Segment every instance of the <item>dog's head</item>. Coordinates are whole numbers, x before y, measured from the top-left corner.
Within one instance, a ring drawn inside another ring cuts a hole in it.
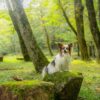
[[[71,55],[72,43],[65,45],[61,43],[58,43],[58,46],[60,50],[60,54],[63,55],[69,55],[67,54]]]

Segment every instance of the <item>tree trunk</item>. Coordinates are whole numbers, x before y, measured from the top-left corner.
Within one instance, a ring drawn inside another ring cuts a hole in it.
[[[46,40],[47,44],[50,55],[53,56],[53,54],[50,43],[50,40],[47,29],[46,28],[44,20],[42,18],[43,18],[42,11],[41,9],[40,13],[41,15],[41,20],[43,28],[44,34],[45,32]]]
[[[67,23],[67,22],[71,29],[71,28],[75,35],[76,35],[81,53],[82,60],[89,60],[88,50],[87,49],[86,41],[85,42],[84,33],[81,32],[81,33],[78,32],[79,30],[76,31],[75,28],[72,26],[71,22],[69,21],[69,19],[64,9],[62,4],[61,4],[61,0],[58,0],[59,1],[59,5],[63,13],[64,17]],[[83,27],[83,31],[84,31],[84,27]],[[82,34],[82,36],[80,34]],[[82,20],[84,20],[82,19]],[[83,21],[82,22],[83,23]],[[80,24],[80,23],[79,23]],[[79,28],[78,29],[79,29]],[[84,52],[85,51],[85,52]]]
[[[91,32],[96,46],[97,52],[97,61],[100,62],[100,32],[98,27],[97,24],[95,11],[93,3],[93,0],[86,0],[86,6],[88,11],[88,15],[90,26]]]
[[[22,53],[25,61],[30,61],[30,56],[29,55],[26,47],[22,37],[20,33],[18,33],[19,40]]]
[[[95,58],[96,57],[95,52],[95,47],[96,46],[92,45],[92,49],[93,57]]]
[[[51,49],[49,37],[48,32],[45,26],[44,25],[44,21],[42,19],[42,23],[43,29],[44,30],[47,42],[48,49],[51,56],[53,56],[53,53]]]
[[[99,14],[99,25],[100,23],[100,0],[98,0],[98,8],[99,12],[98,10]]]
[[[10,0],[11,2],[10,1],[11,5],[11,6],[13,9],[14,13],[16,17],[17,23],[21,33],[21,35],[23,39],[27,49],[30,57],[32,61],[34,64],[35,68],[37,72],[41,72],[44,66],[45,66],[49,63],[47,59],[44,55],[40,48],[39,47],[32,32],[32,30],[27,18],[27,17],[24,11],[22,4],[20,0]]]
[[[96,58],[95,57],[95,47],[93,43],[93,41],[91,41],[89,47],[89,51],[90,57]]]
[[[26,47],[20,32],[16,19],[16,17],[12,9],[11,8],[9,1],[6,0],[6,2],[10,16],[13,23],[15,29],[18,35],[21,49],[21,51],[23,55],[25,61],[30,61],[30,58]]]
[[[78,42],[77,45],[77,56],[80,57],[80,50]]]
[[[81,55],[83,60],[89,60],[89,56],[87,47],[84,35],[84,25],[83,16],[83,12],[84,6],[83,8],[82,1],[80,0],[75,0],[74,3],[75,15],[77,30],[77,37],[79,44],[80,49],[81,51]]]
[[[43,27],[45,34],[47,42],[47,44],[49,51],[50,55],[53,56],[53,53],[51,49],[49,36],[48,33],[48,32],[45,26],[43,26]]]
[[[0,62],[3,62],[3,56],[0,56]]]
[[[57,49],[56,40],[56,38],[54,34],[53,34],[51,38],[51,48],[54,49],[52,50]]]

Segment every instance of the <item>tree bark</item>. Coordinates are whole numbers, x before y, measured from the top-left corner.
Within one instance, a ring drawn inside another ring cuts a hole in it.
[[[95,47],[93,43],[93,41],[91,41],[89,47],[89,51],[90,57],[93,57],[94,59],[95,55]]]
[[[53,53],[51,49],[49,36],[48,33],[48,32],[45,26],[43,26],[43,27],[45,34],[47,42],[48,49],[51,56],[53,56]],[[43,23],[44,23],[44,22],[43,21]]]
[[[75,16],[76,21],[77,33],[77,37],[79,44],[80,49],[81,51],[81,55],[83,60],[89,60],[89,56],[87,47],[84,34],[84,27],[83,14],[84,6],[83,8],[82,1],[80,0],[75,0],[74,2]]]
[[[10,1],[11,5],[12,9],[13,7],[13,11],[16,13],[14,13],[16,17],[17,23],[21,33],[21,35],[23,39],[27,49],[30,57],[34,65],[37,72],[41,72],[44,66],[45,66],[49,63],[47,59],[44,55],[40,48],[39,47],[32,32],[32,30],[27,18],[27,17],[24,11],[22,4],[20,0],[10,0],[11,2]]]
[[[100,32],[97,24],[95,11],[93,3],[93,0],[86,0],[86,6],[88,11],[88,15],[90,26],[91,32],[96,46],[97,52],[97,61],[100,62]]]
[[[3,56],[0,56],[0,62],[3,62]]]
[[[42,11],[40,11],[41,17],[41,20],[43,28],[46,38],[46,40],[49,52],[52,57],[53,55],[53,54],[50,44],[50,39],[48,33],[48,32],[45,25],[44,26],[45,23],[43,19],[42,18],[43,18]]]
[[[30,61],[30,58],[26,47],[22,37],[21,34],[21,33],[18,26],[16,19],[16,17],[12,9],[11,8],[10,4],[8,0],[6,0],[6,4],[8,8],[9,14],[13,23],[15,29],[18,35],[19,39],[20,47],[21,47],[21,51],[23,55],[25,61]]]
[[[80,57],[80,50],[78,42],[77,45],[77,56]]]
[[[98,4],[99,16],[99,25],[100,23],[100,0],[98,0]]]

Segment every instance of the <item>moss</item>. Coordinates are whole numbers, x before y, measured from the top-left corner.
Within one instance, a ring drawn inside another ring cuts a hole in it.
[[[17,88],[18,89],[17,87],[21,87],[20,88],[22,87],[23,88],[27,88],[31,87],[29,88],[34,87],[35,88],[39,86],[53,86],[53,83],[49,82],[46,82],[37,80],[33,80],[29,81],[28,79],[28,81],[27,80],[23,81],[15,82],[17,81],[11,81],[3,83],[0,84],[1,86],[8,87],[12,89],[13,89]]]
[[[6,85],[4,86],[8,85],[6,86],[19,85],[24,85],[25,87],[25,85],[29,86],[34,85],[47,84],[51,84],[49,85],[53,84],[49,82],[50,83],[38,80],[32,80],[28,81],[30,80],[26,80],[24,81],[11,81],[3,83],[0,84],[1,85]]]
[[[0,84],[0,88],[2,92],[3,90],[3,94],[5,94],[5,90],[7,94],[11,93],[12,95],[16,95],[19,99],[17,100],[23,100],[23,98],[25,98],[26,95],[26,98],[30,96],[32,98],[37,98],[37,97],[40,98],[38,96],[36,96],[36,93],[40,95],[40,96],[41,99],[41,95],[46,95],[51,97],[51,96],[53,93],[53,88],[54,84],[50,82],[46,82],[37,80],[33,80],[31,81],[27,81],[13,82],[8,82]],[[52,94],[49,95],[49,91],[50,93],[52,90]]]
[[[70,78],[77,77],[79,77],[79,74],[78,73],[74,73],[66,71],[64,72],[57,72],[53,74],[49,75],[46,75],[44,79],[42,80],[51,82],[56,83],[67,82]]]

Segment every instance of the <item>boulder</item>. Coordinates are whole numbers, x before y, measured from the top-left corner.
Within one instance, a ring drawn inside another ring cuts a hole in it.
[[[83,79],[83,77],[81,73],[74,73],[66,71],[64,72],[57,72],[53,74],[49,75],[47,74],[44,78],[43,80],[45,81],[54,83],[54,96],[55,94],[54,100],[77,100],[78,96],[81,86]]]

